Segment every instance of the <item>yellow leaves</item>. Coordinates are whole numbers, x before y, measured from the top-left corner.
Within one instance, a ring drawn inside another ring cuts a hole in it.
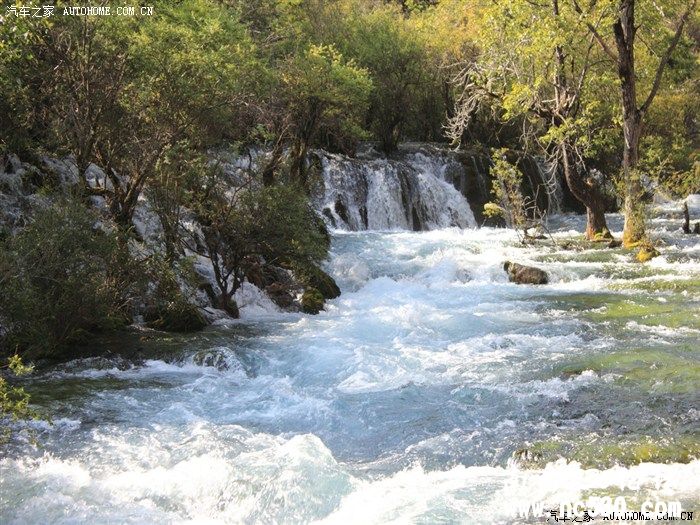
[[[412,13],[406,22],[412,33],[418,35],[425,44],[444,59],[450,58],[454,60],[463,57],[465,51],[472,47],[474,30],[470,25],[469,8],[464,0],[443,0],[433,7]]]
[[[27,374],[33,372],[33,365],[24,365],[19,355],[15,354],[8,359],[8,367],[14,374],[18,376]]]
[[[484,215],[488,217],[503,217],[506,213],[505,209],[497,204],[492,202],[489,202],[484,205]]]
[[[533,97],[534,91],[533,86],[521,83],[516,81],[511,86],[510,90],[505,96],[502,103],[505,113],[503,117],[505,119],[509,119],[522,113],[531,105],[531,101]]]

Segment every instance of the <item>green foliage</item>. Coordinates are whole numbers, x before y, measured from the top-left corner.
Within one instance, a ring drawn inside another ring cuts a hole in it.
[[[318,227],[318,219],[310,206],[303,190],[296,185],[279,185],[271,187],[241,187],[232,192],[221,172],[213,170],[208,183],[194,195],[192,203],[203,226],[203,240],[188,243],[189,247],[210,259],[219,290],[218,305],[236,317],[238,313],[233,296],[242,283],[249,268],[262,258],[269,264],[301,265],[316,264],[326,257],[328,245],[326,235]],[[198,245],[204,245],[204,250],[199,249]]]
[[[497,216],[502,215],[510,226],[520,230],[526,229],[527,223],[527,202],[521,190],[523,176],[520,170],[507,159],[507,149],[494,150],[492,157],[493,164],[489,172],[493,178],[492,185],[492,194],[496,202],[487,203],[483,209],[486,216]]]
[[[281,68],[281,95],[285,103],[295,147],[295,161],[300,171],[304,164],[307,149],[318,136],[322,136],[325,142],[337,144],[353,144],[357,139],[365,137],[362,127],[362,122],[372,84],[366,70],[360,67],[352,60],[347,60],[332,46],[310,45],[305,51],[285,61]]]
[[[257,84],[265,80],[263,67],[257,58],[255,45],[234,11],[213,0],[189,0],[185,6],[171,2],[161,2],[157,8],[158,16],[137,18],[136,27],[129,28],[127,24],[116,22],[106,29],[112,34],[121,31],[130,31],[127,41],[128,51],[127,74],[131,82],[126,84],[121,99],[128,112],[139,112],[138,119],[157,129],[165,126],[179,139],[187,138],[190,143],[207,145],[240,137],[248,131],[237,127],[246,124],[246,116],[241,112]]]
[[[205,327],[207,323],[202,314],[193,302],[198,280],[191,263],[190,259],[185,258],[170,262],[157,254],[146,260],[144,269],[151,283],[151,288],[147,294],[147,306],[144,313],[144,319],[149,327],[161,330],[175,332],[191,332],[199,330]]]
[[[315,213],[310,206],[304,193],[294,186],[286,185],[246,192],[241,199],[240,207],[236,211],[240,231],[247,232],[247,237],[253,241],[254,253],[265,258],[268,263],[274,264],[282,260],[304,263],[318,263],[326,257],[326,240],[322,232],[318,229]]]
[[[678,199],[700,191],[700,143],[695,139],[698,115],[700,115],[700,98],[697,93],[700,83],[696,80],[681,85],[658,96],[657,102],[651,109],[647,116],[646,133],[642,140],[641,148],[640,169],[654,178],[669,193]]]
[[[37,212],[31,224],[12,237],[5,239],[0,250],[0,317],[7,332],[5,340],[8,348],[17,349],[26,357],[56,356],[74,344],[81,342],[89,331],[118,327],[129,320],[130,302],[138,282],[126,247],[115,233],[100,229],[96,216],[88,211],[82,203],[68,199]]]
[[[9,149],[21,148],[74,154],[81,171],[92,161],[103,168],[108,175],[119,173],[128,183],[90,190],[107,197],[114,217],[126,230],[139,196],[159,161],[175,147],[184,143],[201,151],[210,146],[247,137],[253,127],[251,100],[253,92],[268,84],[265,69],[258,60],[254,43],[233,10],[213,0],[190,0],[184,4],[158,1],[155,17],[51,17],[50,21],[40,22],[32,18],[9,17],[9,24],[1,26],[0,66],[6,73],[0,83],[0,104],[11,115],[12,125],[0,128],[0,141]]]
[[[0,375],[0,423],[2,423],[0,430],[0,444],[9,440],[11,433],[11,428],[5,424],[9,421],[14,422],[20,420],[35,419],[39,417],[37,412],[31,408],[29,404],[30,398],[29,394],[21,387],[14,386],[8,382],[6,378]],[[18,355],[9,356],[6,367],[15,376],[20,376],[30,373],[34,367],[24,365],[21,359]]]
[[[369,120],[371,129],[386,151],[390,151],[396,148],[398,141],[402,137],[409,119],[420,106],[417,102],[423,96],[429,72],[427,47],[418,32],[413,31],[407,20],[400,14],[397,7],[388,5],[365,11],[358,9],[352,14],[348,13],[344,25],[343,38],[339,45],[345,54],[356,59],[358,63],[369,70],[374,84],[369,106]]]

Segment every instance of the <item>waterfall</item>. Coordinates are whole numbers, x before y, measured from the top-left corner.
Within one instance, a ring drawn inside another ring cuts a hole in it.
[[[556,163],[549,161],[542,157],[535,157],[534,159],[542,181],[546,188],[548,197],[549,204],[547,209],[548,215],[557,214],[563,212],[564,190],[562,183],[562,176]]]
[[[334,227],[352,230],[430,230],[448,227],[472,228],[478,226],[468,202],[455,183],[464,171],[463,166],[447,152],[440,153],[424,148],[417,151],[403,151],[391,158],[353,158],[321,151],[315,152],[321,161],[323,185],[315,197],[316,206]]]

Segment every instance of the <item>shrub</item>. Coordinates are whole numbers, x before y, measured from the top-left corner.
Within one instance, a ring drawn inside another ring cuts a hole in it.
[[[22,387],[13,386],[0,374],[0,422],[3,424],[0,427],[0,444],[8,441],[11,436],[11,427],[6,425],[5,422],[31,419],[35,419],[40,416],[29,406],[30,396]],[[31,372],[32,368],[24,365],[19,356],[15,355],[9,358],[6,366],[14,376],[20,376]]]
[[[490,172],[493,178],[492,185],[492,192],[495,202],[487,203],[484,208],[485,216],[503,215],[509,225],[517,230],[525,229],[527,224],[527,203],[521,189],[522,183],[522,174],[515,165],[507,161],[505,148],[494,151],[492,159],[493,163]]]
[[[32,222],[17,234],[6,239],[0,248],[0,316],[6,331],[6,344],[30,358],[56,355],[64,351],[72,344],[82,341],[89,332],[123,325],[129,320],[130,302],[137,282],[126,244],[116,234],[98,227],[97,217],[77,200],[64,200],[36,213]]]
[[[196,289],[196,279],[190,259],[185,258],[171,264],[168,260],[158,256],[153,256],[144,266],[152,285],[147,298],[147,306],[144,313],[144,319],[150,327],[161,330],[175,332],[190,332],[199,330],[205,327],[208,323],[192,300]]]
[[[317,216],[310,206],[303,190],[293,184],[259,188],[250,187],[239,188],[232,193],[216,174],[209,187],[197,197],[196,206],[198,215],[203,227],[204,238],[199,240],[192,239],[188,244],[190,248],[210,260],[220,293],[216,299],[218,306],[236,317],[238,312],[233,296],[243,281],[252,261],[263,258],[267,263],[288,266],[305,266],[318,263],[326,257],[328,248],[327,238],[318,226]]]

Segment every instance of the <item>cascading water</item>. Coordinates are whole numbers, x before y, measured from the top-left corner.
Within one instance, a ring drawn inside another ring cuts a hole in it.
[[[489,158],[481,153],[458,152],[426,144],[408,144],[391,157],[380,156],[375,151],[353,158],[321,151],[315,152],[321,163],[322,184],[315,197],[316,207],[326,218],[332,227],[353,231],[372,230],[432,230],[448,227],[473,228],[481,221],[484,204],[491,200],[491,179],[489,173]],[[562,212],[563,189],[560,174],[555,166],[540,158],[522,156],[520,167],[522,171],[526,193],[549,215]]]
[[[562,177],[556,163],[548,161],[541,157],[535,157],[535,163],[540,174],[540,178],[543,182],[546,189],[549,203],[547,211],[548,215],[560,214],[563,210],[564,192],[562,181]]]
[[[317,206],[335,227],[356,231],[365,230],[430,230],[448,227],[471,228],[477,225],[472,211],[465,197],[446,180],[446,173],[459,163],[444,157],[419,153],[404,155],[399,158],[350,159],[344,156],[318,152],[322,165],[323,189],[316,198]]]

